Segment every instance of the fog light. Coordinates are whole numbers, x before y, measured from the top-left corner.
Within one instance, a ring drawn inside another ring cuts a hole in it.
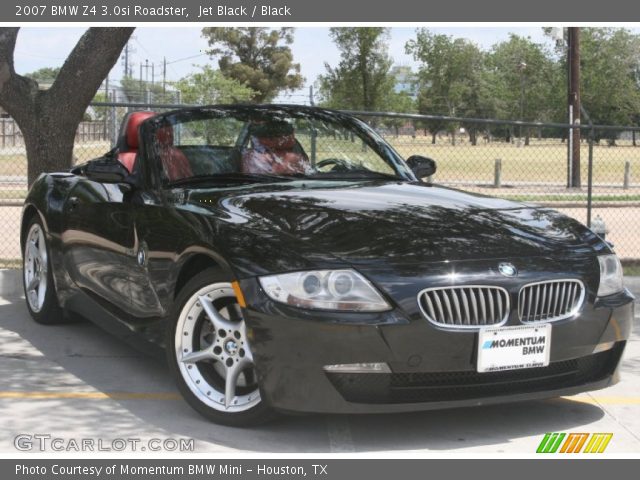
[[[611,342],[605,342],[597,344],[593,351],[594,354],[597,353],[609,350],[614,347],[615,342],[613,341],[609,341]]]
[[[392,373],[387,363],[353,363],[351,364],[343,364],[327,365],[322,368],[326,371],[333,373]]]

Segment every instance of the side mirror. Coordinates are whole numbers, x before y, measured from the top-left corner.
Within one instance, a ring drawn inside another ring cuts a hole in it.
[[[423,178],[428,177],[436,173],[437,168],[436,163],[433,159],[417,155],[413,155],[407,159],[407,163],[415,175],[420,181]]]
[[[128,179],[130,175],[128,169],[113,157],[106,156],[89,161],[85,166],[82,173],[89,179],[101,183],[128,183]]]

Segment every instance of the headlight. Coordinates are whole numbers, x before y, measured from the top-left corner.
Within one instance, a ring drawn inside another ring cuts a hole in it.
[[[605,296],[620,292],[623,288],[623,270],[619,259],[614,253],[609,255],[603,255],[598,257],[600,269],[600,281],[597,296]]]
[[[376,312],[390,310],[390,306],[367,279],[354,270],[348,269],[340,270],[323,270],[282,274],[260,277],[259,281],[266,294],[273,300],[298,307],[316,309],[344,311],[359,311]]]

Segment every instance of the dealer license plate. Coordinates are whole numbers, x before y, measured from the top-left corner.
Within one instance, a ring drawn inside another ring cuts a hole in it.
[[[479,331],[478,340],[477,372],[489,372],[549,366],[550,357],[551,337],[552,327],[550,323],[532,326],[496,327],[483,328]]]

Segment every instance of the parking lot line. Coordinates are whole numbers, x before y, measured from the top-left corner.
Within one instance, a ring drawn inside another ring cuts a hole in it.
[[[100,400],[104,399],[121,400],[179,400],[182,398],[179,394],[171,392],[55,392],[33,391],[0,391],[0,399],[6,398],[19,399],[81,399]]]

